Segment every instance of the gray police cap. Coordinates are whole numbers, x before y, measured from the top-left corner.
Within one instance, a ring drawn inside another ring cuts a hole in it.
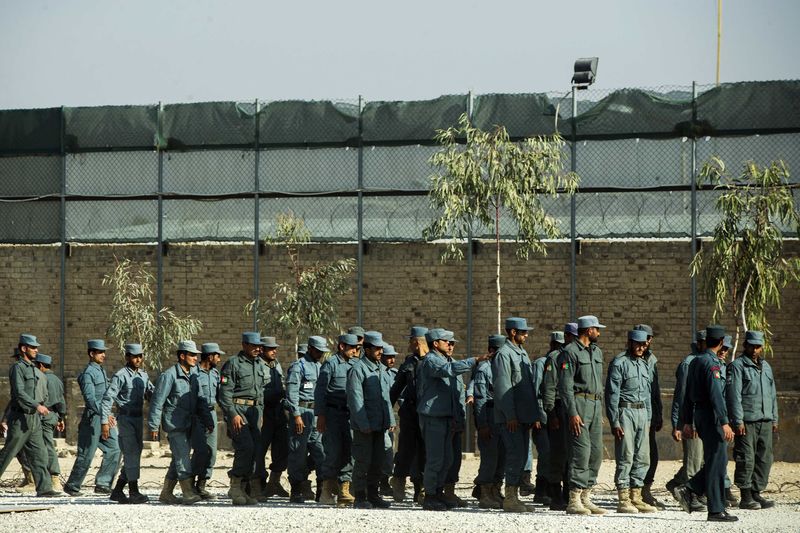
[[[260,338],[260,340],[263,346],[269,348],[275,348],[279,347],[275,337],[271,336],[264,336]]]
[[[339,335],[338,340],[339,343],[354,347],[358,345],[358,337],[354,334],[347,333],[345,334]]]
[[[566,334],[570,334],[574,336],[578,336],[578,324],[575,322],[565,323],[564,332]]]
[[[646,332],[648,336],[653,336],[653,331],[652,327],[646,324],[638,324],[633,327],[634,330],[638,330],[645,331]]]
[[[717,340],[724,339],[725,333],[726,335],[725,329],[723,326],[716,324],[712,325],[706,326],[706,335],[707,339],[713,339]]]
[[[194,354],[198,354],[202,353],[198,350],[195,342],[191,340],[183,340],[178,343],[177,352],[186,352]]]
[[[421,326],[413,326],[410,330],[410,335],[407,337],[410,338],[423,337],[428,332],[428,328]]]
[[[51,356],[44,354],[38,353],[34,361],[45,365],[49,367],[50,366],[52,365],[52,360]]]
[[[647,342],[647,336],[648,338],[647,331],[634,329],[628,332],[628,339],[635,342]]]
[[[299,344],[297,348],[297,353],[300,354],[305,355],[307,352],[308,345],[306,344]]]
[[[33,347],[39,347],[40,345],[36,336],[29,334],[24,333],[19,336],[19,340],[18,344],[25,345]]]
[[[322,352],[330,352],[328,345],[327,347],[327,342],[325,338],[320,336],[310,336],[308,339],[308,347],[312,347]]]
[[[746,331],[745,340],[746,343],[755,346],[763,346],[765,343],[764,332],[755,330]]]
[[[495,348],[501,348],[505,343],[507,339],[504,335],[490,335],[488,338],[488,346]]]
[[[126,355],[139,355],[143,354],[143,348],[141,344],[137,343],[130,343],[125,345],[124,349]]]
[[[210,343],[205,343],[201,345],[201,350],[202,354],[207,355],[215,354],[224,355],[227,353],[222,351],[218,343],[214,343],[208,342]]]
[[[260,346],[262,345],[260,333],[256,332],[244,332],[241,339],[242,343]]]
[[[389,344],[385,344],[382,354],[382,356],[394,356],[392,357],[399,355],[396,351],[393,345]]]
[[[731,349],[733,345],[732,340],[732,336],[728,335],[726,335],[723,339],[723,347],[729,350]]]
[[[428,342],[433,342],[437,340],[445,340],[446,330],[442,328],[431,328],[425,335]]]
[[[515,329],[519,331],[529,331],[533,329],[533,328],[528,327],[526,318],[514,317],[510,317],[505,319],[505,330]]]
[[[95,351],[106,351],[107,347],[103,339],[92,339],[87,342],[87,349]]]
[[[445,340],[449,342],[455,342],[453,343],[460,342],[454,337],[454,332],[449,330],[445,330],[445,335],[443,339],[441,340]]]
[[[348,329],[348,333],[363,338],[365,334],[365,331],[363,327],[359,326],[353,326]]]
[[[695,340],[696,342],[705,341],[707,336],[706,335],[706,330],[697,330],[695,334]]]
[[[380,347],[385,348],[386,344],[383,340],[381,332],[375,331],[368,331],[364,333],[364,345],[371,345],[376,347]]]
[[[550,341],[554,341],[564,345],[565,341],[564,333],[560,331],[552,331],[550,334]]]
[[[579,330],[593,327],[598,328],[605,328],[606,326],[599,323],[599,321],[597,317],[593,315],[586,315],[578,318],[577,326]]]

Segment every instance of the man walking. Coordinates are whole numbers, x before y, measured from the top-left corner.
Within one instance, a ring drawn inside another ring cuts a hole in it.
[[[207,432],[201,417],[196,414],[192,429],[192,452],[191,464],[194,490],[203,500],[212,500],[217,498],[206,490],[206,483],[212,476],[216,458],[218,436],[216,407],[220,382],[220,375],[217,369],[221,358],[226,352],[222,351],[217,343],[204,343],[201,347],[200,361],[197,367],[197,378],[199,385],[199,393],[208,409],[212,424],[212,432]]]
[[[43,439],[48,455],[47,465],[54,491],[58,491],[61,489],[59,477],[61,473],[55,443],[55,432],[60,432],[64,430],[64,418],[66,414],[66,404],[64,396],[64,387],[62,381],[51,371],[52,359],[49,355],[38,353],[35,360],[36,366],[46,378],[47,398],[45,405],[49,411],[48,415],[43,416],[41,420]]]
[[[256,477],[265,485],[261,494],[264,499],[274,496],[289,497],[289,493],[284,489],[280,482],[282,473],[288,468],[288,421],[282,403],[285,396],[284,374],[280,363],[277,358],[277,343],[275,337],[267,336],[260,339],[264,345],[260,356],[268,369],[267,380],[264,390],[264,411],[261,429],[260,447],[256,455]],[[269,449],[271,455],[270,474],[267,480],[266,454]],[[301,348],[304,354],[306,348]]]

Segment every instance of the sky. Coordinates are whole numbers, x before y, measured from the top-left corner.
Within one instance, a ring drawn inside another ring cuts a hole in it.
[[[0,109],[220,101],[357,99],[360,94],[368,101],[430,99],[443,94],[568,92],[574,63],[578,57],[599,56],[596,89],[603,92],[626,87],[650,88],[714,83],[716,74],[717,0],[483,0],[403,0],[274,1],[268,0],[0,0]],[[722,0],[721,82],[800,78],[800,31],[800,0]]]

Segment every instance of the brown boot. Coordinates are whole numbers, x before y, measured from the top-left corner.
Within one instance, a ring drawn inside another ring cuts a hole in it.
[[[228,491],[228,496],[232,499],[232,504],[236,506],[245,505],[248,503],[246,495],[242,489],[242,478],[231,476],[229,477],[230,487]]]
[[[35,480],[34,479],[31,471],[27,469],[23,469],[24,478],[22,482],[15,489],[16,492],[25,493],[36,492]]]
[[[444,491],[444,500],[446,504],[452,507],[459,508],[467,507],[467,503],[462,499],[458,497],[455,493],[455,483],[445,484]]]
[[[264,486],[260,477],[254,477],[250,479],[250,494],[249,492],[250,499],[254,499],[257,503],[261,502],[262,503],[267,502],[268,498],[264,493]]]
[[[58,475],[52,475],[51,478],[52,490],[54,491],[63,492],[63,488],[60,480],[60,476]]]
[[[195,487],[196,493],[204,500],[215,500],[217,496],[215,496],[206,490],[206,486],[207,480],[203,478],[198,477]]]
[[[172,505],[176,505],[181,504],[181,500],[174,495],[173,492],[177,484],[177,480],[171,479],[165,477],[163,486],[159,497],[159,501],[166,504]]]
[[[179,481],[181,489],[183,498],[181,503],[185,505],[190,505],[198,502],[202,499],[196,492],[195,494],[192,481],[192,478],[187,478]]]
[[[254,490],[252,495],[246,490],[249,485],[251,491],[255,485],[255,481],[252,479],[248,479],[242,478],[241,485],[241,489],[246,501],[246,505],[254,505],[258,504],[258,499],[254,496],[255,492]],[[256,486],[260,488],[260,483]]]
[[[632,505],[637,508],[640,513],[649,513],[656,512],[658,509],[654,506],[649,505],[642,500],[642,488],[630,488],[630,497]]]
[[[503,509],[503,502],[496,499],[494,492],[494,485],[490,484],[481,484],[480,489],[479,508],[484,509]]]
[[[518,497],[519,486],[507,485],[505,498],[503,501],[502,507],[505,512],[514,512],[521,513],[532,512],[533,509],[521,502]]]
[[[591,500],[592,488],[582,489],[581,497],[581,501],[584,507],[590,511],[594,515],[600,515],[607,514],[605,510],[595,505]]]
[[[628,488],[621,488],[617,490],[618,494],[618,506],[616,512],[626,514],[637,514],[638,512],[637,508],[631,503],[630,496],[630,492]]]
[[[343,506],[349,506],[354,504],[355,498],[350,492],[351,481],[342,481],[338,486],[338,492],[337,501],[338,505]]]
[[[334,479],[323,480],[323,485],[320,499],[319,503],[325,505],[329,505],[331,506],[336,505],[336,497],[339,490],[338,486],[338,482]]]
[[[566,514],[583,515],[588,515],[592,514],[590,510],[584,507],[581,496],[582,496],[583,489],[575,488],[570,490],[568,504],[566,510]]]

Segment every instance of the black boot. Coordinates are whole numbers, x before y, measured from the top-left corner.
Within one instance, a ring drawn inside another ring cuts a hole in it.
[[[741,498],[739,505],[739,509],[757,510],[762,508],[761,504],[753,498],[751,489],[747,488],[740,488]]]
[[[359,490],[354,492],[355,500],[353,506],[356,509],[372,509],[373,505],[369,500],[368,502],[367,492],[363,490]]]
[[[724,500],[725,498],[726,505],[735,506],[739,505],[739,500],[733,493],[730,487],[725,489],[725,495]]]
[[[537,475],[534,496],[534,503],[546,505],[550,505],[550,499],[549,495],[547,491],[548,485],[544,478]]]
[[[116,484],[111,492],[109,499],[113,501],[117,502],[121,504],[125,504],[129,503],[129,499],[125,494],[123,490],[127,482],[127,478],[122,474],[118,479]]]
[[[550,502],[549,506],[550,510],[559,511],[565,511],[567,507],[567,503],[562,497],[561,483],[549,483],[548,486],[549,494],[550,498]]]
[[[440,491],[438,490],[429,494],[426,492],[422,507],[424,511],[425,510],[440,511],[444,511],[448,510],[448,508],[440,497]]]
[[[751,492],[753,500],[759,503],[762,509],[771,508],[775,506],[775,502],[771,500],[767,500],[760,495],[760,491],[752,490]]]
[[[531,471],[525,471],[521,479],[519,486],[519,496],[527,496],[535,492],[535,487],[531,483]]]
[[[374,508],[385,509],[389,508],[391,504],[380,497],[380,496],[377,484],[372,486],[368,486],[367,491],[367,500]]]
[[[128,481],[129,491],[129,503],[134,504],[140,504],[148,502],[149,500],[148,496],[141,494],[138,488],[138,481]]]
[[[290,480],[290,497],[289,499],[290,503],[305,503],[305,498],[303,492],[303,482],[296,482]]]
[[[419,495],[422,489],[422,483],[419,481],[412,481],[414,489],[413,494],[413,501],[414,503],[418,503],[419,497]]]

